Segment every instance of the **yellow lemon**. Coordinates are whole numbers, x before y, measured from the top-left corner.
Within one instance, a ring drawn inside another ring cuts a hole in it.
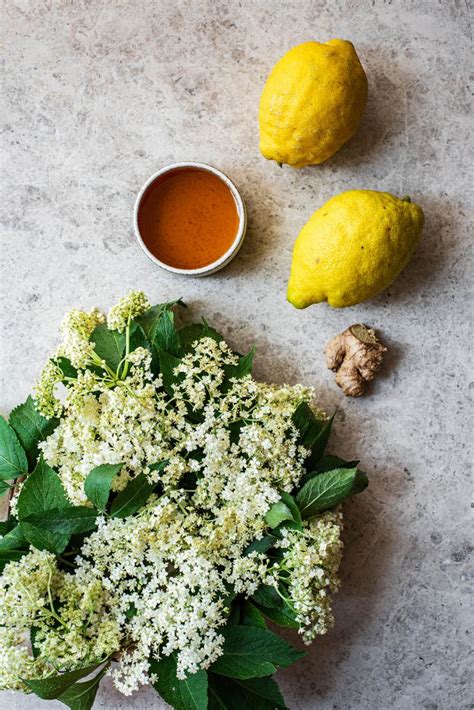
[[[424,221],[423,209],[406,198],[400,199],[388,193],[366,190],[355,190],[342,193],[332,198],[313,214],[295,241],[287,298],[296,308],[304,308],[312,304],[326,301],[332,306],[338,308],[354,305],[372,297],[385,288],[395,279],[411,258],[418,244]]]
[[[352,42],[334,38],[327,43],[309,42],[294,47],[282,57],[273,69],[262,92],[259,115],[260,133],[260,150],[265,158],[296,167],[322,163],[336,153],[342,145],[350,139],[357,129],[367,101],[367,79]]]

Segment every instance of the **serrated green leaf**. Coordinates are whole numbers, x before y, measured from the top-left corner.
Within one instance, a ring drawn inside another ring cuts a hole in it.
[[[118,474],[124,464],[120,463],[118,464],[104,464],[92,469],[85,480],[84,485],[84,492],[91,503],[101,511],[105,510],[109,497],[111,484],[114,477]]]
[[[142,347],[151,351],[151,344],[143,330],[139,324],[132,321],[130,329],[130,353],[139,347]]]
[[[300,441],[301,445],[310,450],[323,429],[326,422],[317,418],[312,410],[306,402],[301,402],[298,406],[293,414],[292,421],[300,433]]]
[[[41,456],[34,470],[28,477],[23,485],[19,495],[17,507],[19,520],[22,532],[28,541],[36,548],[42,550],[47,550],[59,555],[66,547],[69,539],[68,535],[61,534],[39,529],[26,519],[30,516],[35,515],[42,517],[53,508],[66,508],[70,506],[60,480],[56,473],[45,462]]]
[[[271,621],[282,627],[298,629],[300,625],[297,621],[295,612],[287,603],[283,603],[279,608],[271,607],[261,607],[262,613]]]
[[[183,376],[182,374],[175,374],[174,370],[180,362],[180,359],[162,350],[158,350],[158,355],[161,373],[163,380],[163,385],[166,391],[169,395],[173,395],[173,385],[177,383]]]
[[[16,434],[20,443],[25,451],[27,456],[29,467],[32,468],[36,463],[38,456],[38,444],[51,434],[59,423],[59,419],[47,419],[40,414],[35,407],[32,397],[29,395],[25,402],[16,407],[10,414],[9,418],[9,422]]]
[[[103,677],[108,670],[109,664],[106,664],[102,670],[93,678],[89,680],[75,683],[69,686],[66,691],[57,697],[57,700],[67,706],[72,710],[90,710],[93,706],[100,682]]]
[[[16,478],[27,473],[28,469],[28,463],[25,451],[21,445],[16,433],[4,418],[0,415],[0,480],[5,481]]]
[[[2,537],[0,537],[0,550],[6,551],[7,550],[16,550],[27,549],[29,545],[23,533],[19,524],[17,524],[13,529],[8,532]]]
[[[166,311],[177,305],[186,308],[186,304],[180,299],[170,302],[153,306],[140,316],[133,320],[140,325],[147,338],[152,341],[153,331],[162,314]]]
[[[321,458],[323,456],[325,448],[328,442],[332,428],[333,423],[336,413],[334,413],[330,419],[325,422],[322,429],[311,445],[311,454],[305,463],[306,468],[309,469],[313,468]]]
[[[251,350],[245,355],[239,358],[239,361],[237,365],[226,365],[224,368],[227,380],[229,380],[232,378],[241,379],[247,375],[251,374],[253,366],[253,362],[255,354],[255,346],[252,346]]]
[[[150,665],[152,673],[156,675],[157,679],[153,686],[163,699],[176,710],[207,710],[208,704],[208,696],[207,692],[208,680],[206,671],[201,670],[196,673],[189,675],[184,679],[178,679],[176,674],[177,670],[177,665],[176,654],[174,653],[169,656],[164,657],[158,661],[152,660]]]
[[[71,535],[89,532],[93,530],[96,526],[97,511],[92,508],[84,506],[72,506],[65,508],[56,508],[45,511],[39,514],[31,514],[21,521],[23,532],[25,529],[25,525],[30,525],[45,533],[55,534],[67,536],[68,541]]]
[[[300,488],[309,480],[320,473],[340,468],[355,468],[359,464],[359,460],[346,461],[338,456],[332,455],[325,455],[313,464],[312,470],[304,475],[300,482]]]
[[[0,536],[4,536],[6,535],[14,529],[17,523],[16,522],[12,517],[11,517],[6,520],[0,521]]]
[[[104,323],[97,326],[93,331],[90,337],[91,342],[95,343],[94,348],[97,355],[108,364],[111,369],[116,371],[123,357],[125,348],[125,334],[107,328],[107,325]]]
[[[53,508],[65,508],[70,506],[60,479],[54,470],[41,457],[38,462],[34,470],[27,478],[22,487],[19,495],[17,508],[18,512],[18,517],[20,521],[30,515],[35,514],[40,514]]]
[[[296,496],[296,500],[301,512],[302,518],[306,519],[338,505],[349,496],[360,492],[366,488],[368,484],[367,478],[363,472],[356,468],[348,469],[341,468],[318,474],[306,482]]]
[[[91,665],[67,672],[41,679],[23,679],[23,682],[37,695],[41,698],[47,700],[56,699],[67,690],[67,688],[77,681],[87,676],[100,666],[100,663]]]
[[[223,655],[218,658],[211,667],[212,672],[229,677],[244,679],[267,676],[275,672],[278,666],[285,667],[293,663],[305,654],[296,650],[280,637],[266,629],[246,626],[228,626],[221,631],[224,639]]]
[[[179,334],[174,323],[174,316],[172,312],[168,310],[161,315],[152,332],[152,345],[159,350],[162,350],[171,355],[178,356],[181,350],[181,342]]]
[[[252,596],[252,600],[257,603],[260,607],[273,608],[278,608],[282,607],[284,602],[277,592],[275,588],[271,586],[262,584]]]
[[[137,512],[147,501],[154,489],[155,484],[150,481],[144,473],[140,473],[138,476],[130,480],[125,489],[118,493],[117,497],[113,501],[110,509],[110,513],[112,517],[124,518]],[[158,471],[163,470],[169,461],[167,460],[152,465],[149,469]]]
[[[262,628],[266,628],[266,623],[264,617],[257,607],[249,601],[245,599],[240,602],[240,625]]]
[[[286,520],[293,520],[293,513],[285,503],[281,500],[272,504],[265,516],[265,521],[270,528],[275,528],[282,522]]]
[[[0,480],[0,498],[13,488],[16,485],[13,483],[8,483],[10,482]]]
[[[269,677],[244,680],[225,678],[209,673],[209,699],[208,710],[286,710],[284,700],[275,681]]]

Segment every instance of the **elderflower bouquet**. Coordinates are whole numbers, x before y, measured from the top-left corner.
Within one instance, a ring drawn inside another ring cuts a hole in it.
[[[368,484],[355,463],[323,454],[332,422],[312,406],[313,390],[300,385],[280,387],[258,382],[251,377],[253,350],[241,357],[205,322],[177,328],[173,309],[180,301],[151,307],[143,293],[132,292],[111,309],[106,319],[98,310],[70,312],[62,326],[63,342],[43,370],[32,397],[12,411],[8,421],[0,417],[0,493],[10,497],[9,516],[0,529],[0,689],[18,689],[61,702],[74,710],[92,708],[100,679],[110,674],[117,689],[127,696],[144,684],[151,684],[166,702],[178,710],[230,708],[267,710],[286,707],[272,674],[304,655],[267,627],[267,621],[298,630],[307,644],[332,624],[331,595],[339,586],[337,574],[341,556],[342,500]]]

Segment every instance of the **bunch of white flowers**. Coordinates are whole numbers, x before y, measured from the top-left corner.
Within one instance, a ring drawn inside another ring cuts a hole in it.
[[[326,511],[356,489],[359,472],[338,459],[339,493],[335,495],[325,483],[336,473],[322,454],[331,423],[311,406],[313,391],[305,386],[274,386],[255,381],[250,374],[254,352],[239,357],[207,323],[177,329],[170,303],[151,308],[144,294],[134,291],[110,311],[107,319],[95,309],[88,313],[73,311],[63,322],[64,341],[46,367],[35,390],[37,429],[49,432],[34,443],[41,456],[35,470],[28,474],[13,508],[19,523],[0,540],[0,547],[11,554],[0,579],[0,688],[38,689],[35,679],[103,662],[124,695],[151,681],[167,701],[182,707],[165,684],[171,672],[177,686],[190,678],[212,684],[215,673],[245,679],[262,676],[258,669],[238,677],[225,665],[229,646],[247,634],[266,635],[270,664],[276,637],[266,629],[265,617],[298,629],[307,643],[332,624],[330,594],[338,588],[337,572],[341,555],[342,513]],[[31,489],[55,498],[44,510],[32,500]],[[12,433],[21,441],[17,414],[11,418]],[[59,382],[66,388],[61,404],[56,389]],[[48,427],[44,424],[51,416],[61,417]],[[285,665],[281,649],[275,664]]]

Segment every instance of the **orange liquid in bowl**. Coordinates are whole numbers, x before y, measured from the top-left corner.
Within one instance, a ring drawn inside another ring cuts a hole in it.
[[[138,226],[143,241],[150,252],[167,265],[182,269],[197,269],[208,265],[216,261],[226,253],[235,240],[239,225],[239,217],[235,200],[227,184],[215,174],[199,168],[188,167],[176,169],[157,178],[145,191],[138,210]]]

